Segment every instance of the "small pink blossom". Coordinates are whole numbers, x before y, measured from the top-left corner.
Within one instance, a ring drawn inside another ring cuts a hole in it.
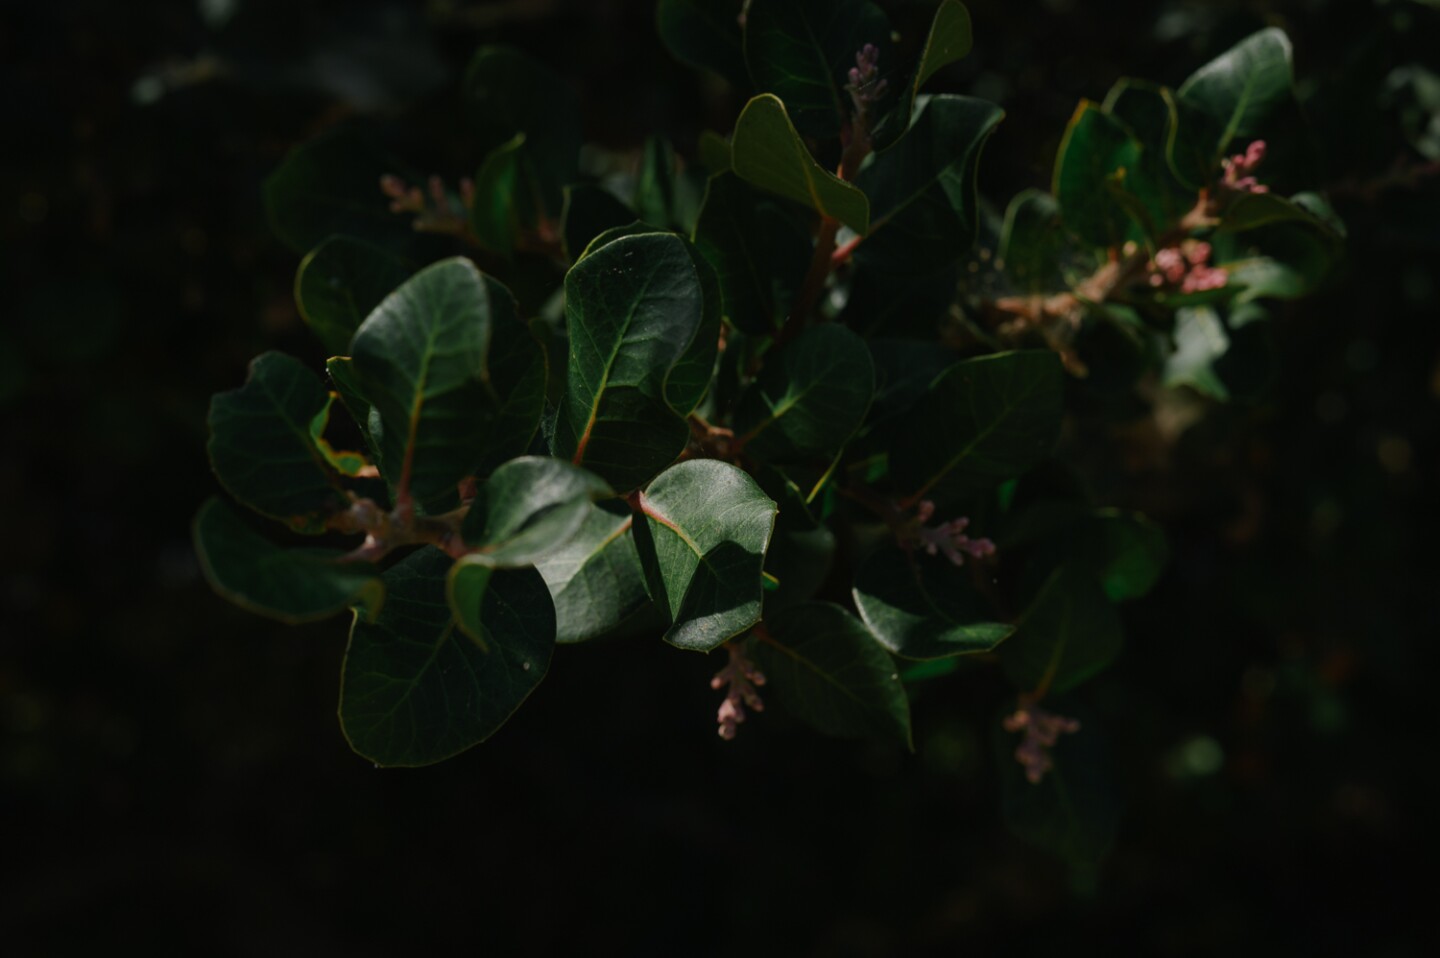
[[[1200,241],[1188,240],[1179,246],[1158,250],[1149,264],[1150,274],[1148,282],[1152,287],[1159,288],[1168,286],[1186,294],[1222,288],[1227,284],[1228,273],[1222,268],[1208,265],[1212,250],[1210,244]]]
[[[735,737],[738,725],[746,719],[745,705],[757,713],[765,709],[756,688],[765,685],[766,678],[746,656],[741,642],[730,642],[726,647],[729,654],[729,663],[711,679],[711,687],[717,690],[729,686],[726,696],[719,707],[717,717],[719,725],[718,734],[727,741]]]
[[[918,543],[928,555],[943,553],[950,562],[957,566],[963,565],[966,554],[975,559],[983,559],[995,554],[996,548],[993,542],[987,538],[972,539],[964,533],[970,522],[969,517],[962,517],[931,527],[925,525],[935,513],[934,501],[924,500],[918,504],[916,514]]]
[[[1261,139],[1252,142],[1243,154],[1237,154],[1222,161],[1223,175],[1220,186],[1222,190],[1234,193],[1267,193],[1269,188],[1259,183],[1254,174],[1266,155],[1266,143]]]
[[[394,213],[406,213],[414,215],[414,228],[418,231],[459,233],[467,229],[470,208],[474,199],[474,183],[468,177],[459,180],[459,204],[448,192],[441,177],[433,175],[428,178],[425,191],[392,174],[383,174],[380,179],[380,191],[391,200],[389,209]]]
[[[876,102],[883,96],[887,86],[887,80],[878,79],[878,63],[879,49],[873,44],[867,44],[856,55],[856,66],[848,71],[848,83],[846,89],[850,94],[857,112],[863,112],[869,104]]]
[[[1034,705],[1022,706],[1014,713],[1004,718],[1002,723],[1005,730],[1012,733],[1023,732],[1024,737],[1014,753],[1015,760],[1024,768],[1027,781],[1037,785],[1054,765],[1050,750],[1057,742],[1061,734],[1075,734],[1081,729],[1078,720],[1047,712]]]

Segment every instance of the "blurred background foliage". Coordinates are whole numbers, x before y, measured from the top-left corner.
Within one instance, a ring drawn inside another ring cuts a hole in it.
[[[0,332],[0,513],[9,543],[0,563],[0,949],[14,956],[162,942],[204,954],[386,954],[459,943],[500,954],[839,955],[1039,954],[1045,947],[1139,954],[1433,954],[1431,821],[1440,787],[1426,682],[1436,671],[1436,481],[1440,476],[1440,5],[1430,0],[1280,0],[970,3],[977,46],[937,87],[995,99],[1009,113],[982,160],[980,190],[995,200],[1047,182],[1057,142],[1079,97],[1098,99],[1121,74],[1172,83],[1255,28],[1278,24],[1292,36],[1313,157],[1351,236],[1344,270],[1321,295],[1285,308],[1272,328],[1277,367],[1257,400],[1220,407],[1180,393],[1146,427],[1083,434],[1070,448],[1100,501],[1145,510],[1170,530],[1174,560],[1155,592],[1125,609],[1130,642],[1119,664],[1082,696],[1111,741],[1126,808],[1117,846],[1102,870],[1078,875],[1008,835],[1001,821],[989,731],[1004,701],[986,669],[931,681],[916,694],[917,751],[819,739],[775,713],[757,717],[728,745],[714,735],[714,661],[638,640],[562,649],[537,695],[490,744],[423,772],[376,771],[349,753],[333,714],[344,625],[274,626],[219,601],[198,578],[188,521],[214,485],[202,451],[208,397],[241,382],[247,359],[268,347],[323,361],[292,306],[295,259],[267,231],[259,184],[292,145],[341,121],[377,129],[419,168],[459,177],[479,160],[456,125],[459,72],[478,43],[512,42],[576,81],[591,142],[626,151],[660,128],[688,155],[701,128],[727,129],[740,103],[663,54],[648,0],[152,0],[56,0],[0,10],[0,68],[8,118],[0,191],[5,307]],[[929,4],[890,3],[896,24],[921,29]]]

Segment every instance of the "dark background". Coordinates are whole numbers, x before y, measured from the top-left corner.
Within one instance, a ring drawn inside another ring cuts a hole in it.
[[[1127,810],[1115,850],[1100,872],[1081,876],[1004,831],[987,731],[1004,693],[993,673],[964,673],[925,687],[916,700],[917,753],[819,738],[770,712],[727,745],[714,736],[713,662],[642,640],[561,649],[539,691],[494,740],[434,769],[378,771],[348,752],[334,715],[345,623],[283,628],[222,603],[198,577],[187,525],[214,487],[202,449],[208,396],[241,383],[248,358],[269,347],[321,360],[290,300],[296,259],[268,234],[258,188],[289,147],[341,120],[382,124],[417,166],[457,178],[479,162],[456,132],[458,75],[476,44],[503,39],[542,57],[578,83],[591,139],[620,150],[661,128],[688,154],[701,127],[727,130],[739,103],[668,59],[656,40],[647,0],[56,2],[0,6],[0,96],[4,96],[0,357],[0,777],[0,953],[65,954],[164,944],[200,955],[387,954],[451,947],[494,954],[1035,955],[1054,950],[1170,955],[1436,953],[1434,850],[1428,827],[1439,792],[1431,685],[1440,633],[1434,542],[1440,418],[1440,177],[1416,144],[1440,157],[1440,92],[1416,99],[1416,65],[1440,72],[1440,8],[1421,0],[971,3],[978,45],[938,86],[998,100],[1010,114],[982,161],[981,191],[996,199],[1046,181],[1059,136],[1075,105],[1126,73],[1172,84],[1254,28],[1275,23],[1291,32],[1320,175],[1350,230],[1349,257],[1330,288],[1278,315],[1275,382],[1262,401],[1212,408],[1175,443],[1086,477],[1116,504],[1145,508],[1169,529],[1175,557],[1156,592],[1126,610],[1129,644],[1118,666],[1082,694],[1112,742]],[[894,22],[914,31],[927,6],[894,3]]]

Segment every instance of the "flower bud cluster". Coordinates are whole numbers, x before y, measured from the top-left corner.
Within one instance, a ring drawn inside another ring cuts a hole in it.
[[[1014,753],[1015,760],[1024,768],[1027,781],[1037,785],[1054,765],[1050,750],[1056,743],[1061,734],[1074,734],[1080,730],[1080,723],[1076,720],[1047,712],[1033,705],[1020,707],[1015,713],[1004,718],[1002,723],[1005,730],[1013,733],[1024,732],[1024,737]]]
[[[887,87],[887,81],[878,77],[878,65],[879,49],[873,44],[866,44],[856,55],[856,67],[849,69],[846,89],[850,94],[857,113],[865,112],[868,107],[883,97]]]
[[[711,688],[717,690],[729,686],[727,693],[718,710],[717,719],[719,724],[718,735],[728,741],[735,737],[738,725],[746,719],[745,706],[756,712],[764,711],[763,702],[756,689],[766,683],[765,677],[744,653],[743,644],[731,641],[726,647],[729,654],[729,663],[711,679]]]
[[[1221,184],[1222,190],[1233,193],[1268,193],[1268,187],[1259,183],[1255,175],[1257,169],[1264,159],[1266,152],[1266,143],[1261,139],[1252,142],[1243,154],[1237,154],[1222,161],[1223,173]]]
[[[942,552],[950,562],[957,566],[963,565],[966,554],[975,559],[981,559],[994,555],[996,548],[993,542],[987,538],[972,539],[964,533],[970,522],[969,517],[962,517],[931,527],[925,525],[935,513],[934,501],[924,500],[917,505],[916,517],[919,527],[917,531],[919,543],[926,553],[932,555]]]
[[[474,183],[468,178],[460,179],[458,202],[447,190],[441,177],[433,175],[427,180],[428,193],[393,174],[384,174],[380,179],[380,190],[391,200],[390,210],[395,213],[409,213],[415,216],[414,227],[417,231],[462,233],[468,226],[469,214],[474,198]]]
[[[1159,250],[1149,264],[1149,284],[1154,288],[1169,287],[1185,294],[1200,292],[1222,288],[1227,284],[1228,275],[1225,269],[1208,265],[1212,250],[1210,244],[1200,241],[1186,241],[1180,245]]]

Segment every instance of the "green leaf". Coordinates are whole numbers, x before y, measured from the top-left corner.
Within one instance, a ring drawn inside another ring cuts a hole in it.
[[[1105,112],[1125,125],[1142,147],[1135,168],[1126,171],[1124,189],[1134,196],[1143,212],[1143,231],[1132,231],[1132,238],[1150,241],[1152,245],[1168,232],[1194,207],[1197,200],[1196,191],[1176,180],[1169,157],[1171,145],[1178,132],[1176,107],[1169,90],[1140,81],[1125,78],[1114,85],[1104,104]]]
[[[544,582],[533,569],[493,570],[476,618],[484,628],[483,646],[458,633],[446,596],[446,576],[452,561],[441,551],[428,547],[410,555],[384,574],[388,599],[373,624],[356,619],[344,662],[339,713],[343,732],[357,754],[380,765],[413,767],[431,764],[453,756],[488,738],[509,718],[545,675],[554,648],[555,616]]]
[[[779,328],[793,303],[808,268],[813,245],[808,229],[779,204],[762,198],[736,175],[725,173],[709,179],[694,236],[694,244],[714,270],[720,286],[724,316],[739,330],[759,334],[772,334]]]
[[[1118,614],[1097,579],[1087,569],[1067,564],[1055,570],[1047,579],[1021,619],[1017,633],[1000,647],[1001,664],[1008,678],[1022,691],[1042,689],[1059,693],[1072,689],[1103,670],[1118,655],[1124,639]]]
[[[701,164],[712,176],[728,172],[732,169],[732,154],[730,141],[712,130],[701,130],[698,140],[697,149]]]
[[[828,579],[835,556],[836,535],[813,514],[807,500],[813,484],[799,485],[794,479],[773,468],[763,468],[755,475],[762,488],[778,505],[778,513],[765,564],[765,572],[776,580],[764,598],[764,611],[767,615],[812,598]]]
[[[752,656],[767,679],[766,695],[822,733],[844,737],[885,737],[913,749],[908,699],[892,659],[859,620],[836,604],[811,602],[790,607],[766,619],[766,632],[751,645]]]
[[[1065,564],[1087,571],[1097,579],[1112,602],[1142,597],[1148,593],[1165,569],[1169,554],[1166,538],[1162,529],[1141,513],[1113,509],[1085,510],[1073,504],[1044,501],[1033,506],[1015,520],[1008,531],[1001,548],[1026,544],[1027,540],[1040,542],[1031,564],[1042,567]]]
[[[580,642],[637,627],[655,615],[646,586],[645,575],[632,531],[633,517],[626,504],[614,500],[590,504],[583,522],[566,544],[537,558],[535,564],[551,592],[557,619],[557,642],[564,643]]]
[[[836,137],[849,114],[848,71],[855,66],[855,56],[868,42],[880,48],[882,70],[891,58],[890,25],[883,11],[868,0],[753,0],[747,11],[744,33],[744,52],[751,76],[758,91],[776,96],[790,109],[796,128],[808,136]]]
[[[332,236],[310,252],[301,262],[295,279],[295,299],[302,318],[311,328],[332,357],[348,355],[354,333],[364,319],[387,295],[410,275],[411,270],[404,260],[384,249],[348,236]]]
[[[1059,290],[1065,286],[1060,264],[1066,245],[1061,223],[1059,205],[1049,193],[1031,189],[1017,194],[1008,206],[999,244],[997,267],[1003,270],[1019,292],[1031,295]]]
[[[675,465],[656,478],[637,498],[648,535],[641,538],[641,553],[657,604],[669,614],[670,626],[663,638],[683,649],[708,651],[749,629],[761,618],[762,570],[778,507],[747,473],[719,460],[691,460]]]
[[[501,568],[528,566],[550,551],[564,545],[586,519],[593,501],[614,494],[602,480],[571,464],[550,457],[530,456],[512,460],[498,468],[479,489],[460,530],[466,545],[479,550],[458,563]]]
[[[1337,237],[1339,231],[1329,218],[1334,215],[1319,197],[1309,194],[1300,194],[1290,200],[1269,192],[1241,194],[1225,208],[1218,229],[1223,232],[1240,232],[1280,223],[1292,223],[1310,228],[1327,237]]]
[[[687,416],[699,406],[715,377],[719,341],[722,324],[722,296],[715,272],[693,244],[686,242],[682,245],[690,259],[701,290],[702,312],[701,322],[690,345],[671,371],[665,385],[665,397],[671,408],[679,414]]]
[[[545,211],[554,218],[561,214],[563,187],[576,179],[582,129],[578,98],[572,86],[539,61],[514,49],[501,46],[482,47],[469,63],[463,85],[466,108],[479,139],[480,153],[487,154],[523,133],[523,152],[531,161]]]
[[[485,434],[484,452],[475,470],[478,475],[486,475],[513,458],[529,452],[544,413],[549,372],[548,357],[544,346],[538,337],[543,330],[542,321],[537,319],[528,325],[507,309],[495,314],[488,359],[489,379],[492,397],[500,400]]]
[[[964,5],[956,0],[945,0],[937,8],[920,58],[902,90],[895,107],[880,120],[871,135],[876,150],[886,150],[909,130],[917,96],[922,86],[940,69],[965,57],[972,47],[973,39],[970,17]]]
[[[912,503],[928,498],[940,502],[969,493],[983,491],[1005,480],[1019,476],[1048,455],[1058,437],[1063,411],[1063,372],[1058,359],[1053,352],[1033,350],[997,354],[959,362],[937,378],[896,431],[890,458],[892,474],[900,489],[910,491],[905,500]]]
[[[1253,138],[1262,132],[1266,121],[1275,109],[1289,102],[1293,94],[1292,47],[1284,32],[1276,28],[1268,28],[1252,35],[1197,71],[1179,88],[1178,97],[1216,120],[1221,130],[1213,155],[1220,157],[1235,138]]]
[[[881,644],[903,658],[924,660],[991,651],[1015,631],[1014,626],[990,620],[981,608],[980,598],[969,581],[969,572],[940,559],[907,554],[891,547],[875,551],[861,566],[856,575],[853,596],[862,619]]]
[[[749,101],[738,119],[732,141],[733,168],[737,175],[760,188],[798,202],[840,222],[861,234],[867,233],[869,224],[869,201],[861,190],[828,172],[815,161],[792,125],[781,100],[771,94],[762,94]]]
[[[676,195],[677,163],[673,146],[666,137],[651,136],[646,139],[643,149],[633,205],[640,220],[662,230],[671,229],[676,221],[675,211]]]
[[[457,483],[475,470],[486,450],[486,441],[502,399],[490,381],[489,358],[494,328],[502,323],[519,324],[514,300],[503,286],[478,271],[470,260],[456,257],[425,268],[400,287],[367,318],[356,333],[352,347],[354,371],[363,395],[373,403],[372,430],[379,424],[380,467],[396,490],[406,488],[421,503],[453,493]]]
[[[217,498],[211,498],[201,507],[193,523],[193,538],[201,569],[212,587],[226,599],[251,611],[291,624],[321,619],[360,603],[378,611],[386,591],[374,567],[368,563],[336,561],[345,553],[338,549],[284,549],[250,529],[235,509]]]
[[[741,397],[733,419],[737,442],[749,455],[762,462],[781,463],[833,458],[861,425],[875,393],[874,364],[864,341],[844,327],[832,323],[814,327],[769,357],[760,374]]]
[[[688,441],[689,430],[683,415],[667,402],[667,382],[707,322],[707,304],[700,271],[687,244],[674,234],[650,233],[621,238],[589,251],[565,276],[565,305],[570,345],[566,390],[558,413],[554,442],[556,454],[597,473],[619,491],[636,488],[679,456]]]
[[[995,721],[993,738],[997,763],[1000,769],[1003,817],[1008,828],[1018,837],[1061,858],[1074,868],[1089,868],[1101,862],[1113,844],[1120,821],[1120,806],[1103,737],[1097,721],[1087,712],[1077,711],[1081,729],[1072,734],[1062,734],[1050,751],[1053,764],[1039,783],[1030,783],[1014,755],[1022,736],[1005,730],[1000,720]]]
[[[1189,385],[1204,394],[1222,400],[1229,399],[1229,391],[1221,378],[1215,373],[1214,365],[1229,351],[1230,339],[1217,311],[1208,307],[1186,307],[1176,311],[1174,337],[1175,349],[1166,361],[1162,377],[1163,386],[1170,387]]]
[[[697,69],[710,70],[742,89],[749,86],[749,77],[745,64],[738,6],[733,0],[659,0],[656,12],[658,33],[663,44],[675,58]]]
[[[337,356],[327,360],[326,369],[334,391],[362,433],[372,458],[379,464],[382,452],[371,427],[371,418],[374,413],[373,407],[363,396],[353,362],[349,357]],[[387,466],[381,464],[382,474],[391,471]],[[376,433],[379,424],[376,420]]]
[[[420,240],[411,227],[410,218],[390,211],[390,202],[378,185],[384,174],[405,175],[405,167],[364,138],[345,131],[326,133],[291,150],[280,166],[266,179],[263,189],[266,210],[272,228],[278,238],[296,253],[305,254],[333,235],[342,234],[398,251],[413,248]]]
[[[537,223],[545,207],[544,189],[533,160],[526,148],[526,134],[522,132],[492,150],[485,158],[475,175],[474,198],[469,212],[472,228],[482,248],[507,258],[514,254],[518,239],[524,231]]]
[[[934,96],[925,103],[909,132],[891,149],[876,156],[857,176],[856,184],[870,200],[870,230],[855,255],[867,265],[892,272],[910,274],[929,273],[959,259],[973,245],[978,222],[975,176],[981,149],[1005,113],[989,101],[959,96]]]
[[[951,265],[925,276],[896,275],[881,269],[869,268],[862,262],[856,263],[850,285],[850,294],[842,315],[845,324],[864,336],[909,337],[932,342],[939,336],[942,322],[947,321],[950,305],[954,302],[959,275],[958,264]]]
[[[933,343],[916,340],[892,339],[869,339],[868,343],[876,373],[876,395],[866,420],[866,432],[906,414],[913,405],[924,396],[931,383],[950,366],[954,355],[946,350],[937,349]]]
[[[1089,101],[1082,101],[1066,130],[1057,158],[1052,191],[1058,201],[1065,226],[1084,242],[1099,248],[1117,247],[1123,242],[1130,228],[1132,209],[1123,200],[1123,194],[1141,161],[1141,145],[1123,124]]]
[[[208,419],[210,437],[207,448],[211,464],[222,486],[240,502],[262,514],[285,521],[297,531],[322,532],[325,516],[348,507],[348,500],[334,470],[317,443],[311,425],[329,409],[330,396],[319,378],[297,360],[279,352],[266,352],[252,361],[244,387],[212,397]]]
[[[613,194],[602,187],[587,185],[574,185],[565,187],[565,199],[562,217],[562,235],[566,259],[576,261],[594,239],[607,231],[636,221],[636,214]]]

